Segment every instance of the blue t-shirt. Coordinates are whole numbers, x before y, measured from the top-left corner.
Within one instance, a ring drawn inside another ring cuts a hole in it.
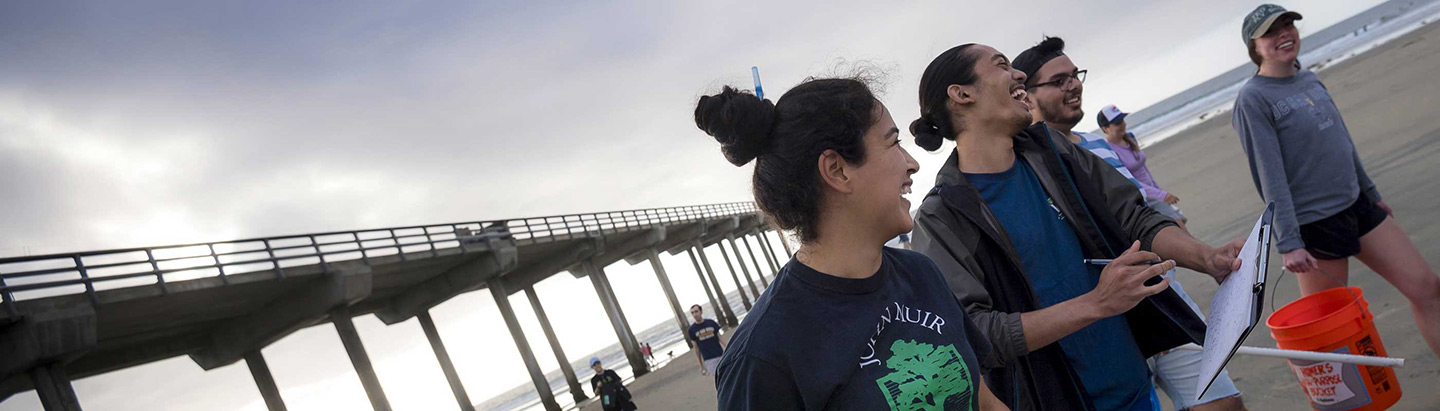
[[[1097,287],[1100,268],[1083,263],[1084,256],[1076,233],[1044,190],[1031,167],[1018,157],[1014,166],[1005,172],[989,174],[965,174],[966,179],[976,187],[1011,239],[1041,307],[1048,307],[1084,294]],[[1144,358],[1123,316],[1112,316],[1095,322],[1058,340],[1097,410],[1151,410],[1150,394],[1153,390]]]
[[[695,341],[702,358],[706,360],[719,357],[723,354],[723,349],[720,344],[719,335],[720,326],[714,321],[706,318],[703,322],[690,324],[687,334],[691,341]]]
[[[989,354],[989,344],[974,327],[954,297],[934,262],[923,255],[912,251],[883,247],[881,268],[873,275],[859,280],[822,274],[793,259],[786,265],[735,332],[719,365],[716,378],[719,410],[901,410],[918,409],[977,410],[978,387],[981,382],[977,357]]]

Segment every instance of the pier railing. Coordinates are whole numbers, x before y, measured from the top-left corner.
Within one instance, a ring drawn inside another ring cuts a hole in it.
[[[165,283],[205,277],[218,277],[228,286],[228,276],[243,273],[274,270],[276,279],[283,279],[287,268],[318,265],[324,270],[332,262],[360,260],[368,264],[370,258],[394,255],[403,260],[435,257],[442,250],[450,249],[462,253],[483,251],[472,245],[497,240],[518,246],[566,240],[572,238],[643,229],[659,224],[670,224],[758,213],[758,209],[750,202],[729,203],[499,220],[319,233],[214,242],[3,258],[0,262],[0,302],[13,315],[16,301],[62,295],[84,293],[97,305],[96,291],[139,286],[158,286],[163,294],[168,292]]]

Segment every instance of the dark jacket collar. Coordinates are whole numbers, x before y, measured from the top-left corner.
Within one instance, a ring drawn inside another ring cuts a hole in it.
[[[1042,123],[1038,123],[1013,136],[1017,161],[1025,161],[1031,166],[1044,189],[1071,224],[1089,258],[1113,258],[1115,245],[1106,245],[1110,235],[1118,239],[1130,234],[1145,242],[1166,225],[1156,215],[1135,209],[1115,210],[1131,202],[1106,202],[1104,192],[1119,192],[1118,185],[1129,184],[1116,173],[1101,185],[1098,173],[1110,166],[1080,149]],[[997,312],[1028,312],[1039,308],[1013,243],[974,185],[968,182],[959,168],[958,152],[953,152],[937,172],[936,185],[929,195],[941,199],[941,215],[949,213],[955,220],[945,221],[952,241],[944,252],[978,275]],[[1026,354],[1018,363],[994,370],[986,377],[996,379],[1001,387],[1021,387],[1001,398],[1012,397],[1019,409],[1090,409],[1092,404],[1057,399],[1064,395],[1085,402],[1084,391],[1057,343]],[[1148,355],[1191,342],[1203,342],[1204,324],[1175,291],[1167,290],[1140,303],[1125,315],[1143,352]],[[1115,217],[1121,213],[1129,213],[1127,228]],[[1141,195],[1138,191],[1133,194],[1137,203]],[[1102,213],[1094,217],[1092,209]]]
[[[1019,257],[1008,234],[988,207],[977,189],[967,181],[959,168],[958,151],[952,150],[951,154],[937,173],[936,184],[931,193],[939,195],[949,207],[955,209],[959,215],[970,222],[984,235],[1001,246],[1008,260],[1018,270],[1021,266]],[[1036,157],[1046,153],[1045,148],[1036,142],[1036,138],[1049,138],[1050,128],[1042,122],[1027,128],[1014,137],[1018,162],[1020,157],[1026,157],[1027,162],[1036,163]],[[1031,167],[1044,167],[1033,163]]]
[[[1018,134],[1012,137],[1017,155],[1042,153],[1046,150],[1040,138],[1048,138],[1053,131],[1045,122],[1039,122],[1023,130]],[[964,177],[958,165],[958,151],[952,150],[951,154],[938,171],[936,180],[937,186],[969,186],[968,182]]]
[[[940,194],[946,199],[948,204],[982,229],[985,233],[1003,244],[1010,244],[1010,240],[986,206],[977,189],[967,181],[959,167],[958,151],[954,149],[937,173],[936,182],[931,194]],[[1017,160],[1024,158],[1036,171],[1038,176],[1048,168],[1042,161],[1048,150],[1036,140],[1048,137],[1051,130],[1043,121],[1028,127],[1013,137]],[[1046,182],[1042,177],[1042,184]]]
[[[1097,226],[1092,223],[1083,198],[1071,182],[1060,156],[1057,152],[1059,146],[1072,144],[1066,138],[1043,122],[1033,124],[1012,137],[1017,161],[1023,160],[1033,169],[1046,193],[1055,200],[1055,204],[1081,237],[1081,246],[1090,258],[1112,258],[1117,254]],[[985,224],[990,212],[982,206],[983,200],[975,189],[964,177],[958,165],[958,152],[953,152],[938,172],[934,192],[954,196],[957,191],[961,196],[947,198],[958,211],[977,225],[988,235],[995,239],[1009,241],[1002,229]],[[946,189],[946,187],[957,187],[961,189]]]

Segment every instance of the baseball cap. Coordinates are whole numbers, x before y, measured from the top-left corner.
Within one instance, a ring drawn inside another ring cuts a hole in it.
[[[1101,109],[1097,116],[1097,123],[1102,127],[1106,127],[1113,123],[1121,122],[1129,114],[1120,110],[1114,105],[1107,105]]]
[[[1281,6],[1273,4],[1262,4],[1248,14],[1244,20],[1242,27],[1242,40],[1247,44],[1251,41],[1264,35],[1270,28],[1272,24],[1282,16],[1291,16],[1295,20],[1300,20],[1304,17],[1299,13],[1287,10]]]
[[[589,362],[589,365],[592,366],[596,364],[596,363],[600,363],[602,361],[597,357],[592,357]]]

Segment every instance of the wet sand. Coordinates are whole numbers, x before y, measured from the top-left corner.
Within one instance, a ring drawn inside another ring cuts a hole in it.
[[[1440,31],[1433,24],[1320,73],[1340,108],[1368,172],[1403,227],[1433,267],[1440,267],[1440,223],[1435,210],[1440,210],[1440,82],[1433,73],[1440,73]],[[1182,199],[1180,205],[1191,220],[1190,227],[1196,237],[1215,245],[1247,234],[1263,205],[1252,184],[1246,161],[1227,113],[1146,149],[1154,176],[1161,185]],[[1390,356],[1406,358],[1406,367],[1397,369],[1404,396],[1393,410],[1440,410],[1440,359],[1430,352],[1418,333],[1407,301],[1397,290],[1367,268],[1352,259],[1350,284],[1363,288]],[[712,377],[699,375],[697,363],[687,358],[675,361],[629,385],[641,410],[715,410],[715,392]],[[1283,360],[1259,357],[1238,357],[1229,368],[1250,410],[1309,410],[1294,374]],[[1277,307],[1299,297],[1293,273],[1277,281],[1280,257],[1273,255],[1269,291],[1274,293]],[[1199,273],[1180,273],[1181,281],[1206,312],[1216,284]],[[1272,347],[1274,343],[1263,323],[1247,338],[1246,345]],[[592,400],[583,410],[601,409]],[[1264,317],[1270,314],[1268,295]]]

